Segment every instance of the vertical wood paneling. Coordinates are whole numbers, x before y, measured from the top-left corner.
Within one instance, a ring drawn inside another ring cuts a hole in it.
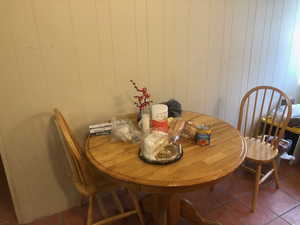
[[[132,93],[128,91],[130,85],[128,80],[132,79],[137,82],[137,78],[139,77],[137,73],[137,59],[135,23],[135,0],[126,1],[114,0],[110,0],[110,4],[112,33],[113,48],[114,48],[116,67],[116,75],[117,73],[116,82],[117,90],[114,90],[119,93],[118,98],[118,104],[115,105],[119,108],[119,113],[131,111],[133,105],[131,101],[130,101]]]
[[[269,78],[268,79],[268,75],[265,74],[265,69],[268,57],[269,43],[270,43],[271,35],[271,29],[274,17],[275,3],[275,1],[273,0],[269,0],[265,3],[267,4],[266,9],[266,13],[265,18],[266,16],[264,28],[263,39],[262,48],[260,57],[258,71],[259,83],[266,83],[266,82]]]
[[[211,16],[210,20],[209,33],[208,62],[207,69],[208,67],[207,78],[207,83],[211,84],[206,91],[209,92],[209,97],[206,102],[207,106],[207,113],[213,115],[217,115],[220,109],[219,106],[219,100],[218,91],[220,84],[220,79],[223,79],[223,77],[220,73],[220,69],[222,61],[222,51],[224,36],[224,19],[223,21],[225,10],[224,11],[225,4],[224,0],[211,0],[210,12],[209,12]]]
[[[97,62],[100,67],[100,72],[96,80],[93,97],[95,101],[93,105],[99,105],[96,109],[102,110],[106,110],[114,113],[118,112],[118,100],[119,90],[117,81],[116,52],[114,46],[112,32],[112,26],[111,13],[110,0],[94,0],[96,15],[96,25],[95,29],[97,33],[99,48],[100,60]],[[101,98],[96,99],[99,95],[100,86],[103,90],[103,93],[107,93],[102,96],[105,98],[105,105],[101,104],[100,101]],[[95,113],[92,117],[95,119],[102,111],[94,111],[89,114]],[[111,79],[103,79],[103,77],[108,77]],[[93,78],[88,82],[93,82],[94,80]],[[103,85],[101,87],[99,83]],[[82,1],[84,5],[84,1]],[[108,115],[104,116],[107,117]]]
[[[256,1],[249,1],[248,10],[248,18],[245,43],[243,47],[243,61],[242,65],[243,69],[241,76],[241,93],[244,94],[248,89],[250,79],[250,74],[249,72],[251,67],[252,57],[252,51],[254,40],[255,20],[256,22],[257,12],[258,0],[254,0]]]
[[[176,18],[175,10],[176,12],[176,4],[174,4],[174,0],[165,0],[165,28],[164,33],[165,31],[164,41],[165,45],[164,48],[165,54],[164,52],[165,60],[165,75],[167,83],[166,95],[170,98],[175,98],[175,87],[174,89],[175,79],[174,79],[176,72],[176,66],[175,68],[174,63],[176,60],[176,43],[175,39],[176,25],[175,16]]]
[[[279,35],[278,52],[276,60],[276,67],[275,74],[277,82],[275,80],[274,83],[278,85],[278,87],[283,89],[285,87],[285,83],[287,78],[287,70],[289,62],[288,63],[291,50],[292,39],[293,31],[296,20],[297,4],[297,0],[288,0],[290,1],[285,1],[284,6],[283,16],[281,26],[281,30]]]
[[[149,52],[149,60],[150,80],[149,87],[152,93],[154,101],[159,102],[165,100],[161,97],[165,94],[164,86],[165,82],[165,75],[163,74],[164,70],[164,49],[163,45],[164,41],[164,34],[163,30],[164,26],[164,8],[165,0],[147,0],[147,14],[148,16],[147,20]]]
[[[252,58],[249,71],[249,75],[251,78],[249,81],[248,88],[251,88],[258,85],[260,83],[259,70],[259,63],[261,59],[262,49],[263,37],[264,31],[266,24],[266,17],[267,1],[257,1],[257,5],[256,18],[254,28],[253,45],[251,51],[251,58]]]
[[[15,150],[11,149],[11,145],[6,145],[4,140],[7,140],[7,132],[10,132],[16,125],[16,121],[23,119],[19,112],[27,105],[24,99],[16,95],[12,95],[11,93],[24,93],[25,88],[20,81],[21,75],[16,55],[17,51],[16,52],[15,36],[12,29],[13,24],[11,23],[3,22],[6,20],[2,19],[0,23],[1,27],[0,44],[1,42],[0,61],[0,67],[1,69],[0,84],[6,84],[1,86],[1,98],[0,105],[2,110],[0,111],[1,121],[0,133],[1,139],[1,156],[6,169],[8,169],[7,175],[9,175],[8,180],[12,194],[15,207],[18,218],[23,218],[24,216],[22,201],[25,198],[22,196],[22,191],[18,190],[20,188],[13,178],[20,173],[14,166],[15,163],[13,155],[8,154],[7,148],[10,152]],[[10,18],[8,17],[15,12],[14,7],[15,6],[12,1],[1,4],[0,10],[1,18]],[[9,116],[5,109],[10,109],[11,114]],[[26,110],[24,110],[25,115],[28,116]],[[3,101],[3,99],[9,99],[9,101]]]
[[[148,41],[148,37],[147,33],[148,29],[147,27],[148,21],[147,6],[146,1],[148,0],[135,0],[135,22],[136,42],[136,46],[137,54],[136,52],[137,62],[137,79],[141,82],[146,86],[149,87],[149,75],[150,77],[149,68],[148,56],[149,54]]]
[[[297,94],[296,74],[290,72],[290,62],[292,55],[295,26],[300,22],[299,0],[51,0],[26,0],[22,1],[12,0],[0,2],[0,56],[0,104],[2,109],[0,113],[0,133],[4,147],[9,175],[14,177],[10,183],[15,192],[15,202],[19,207],[18,216],[21,223],[26,223],[35,218],[56,212],[76,203],[76,195],[69,182],[64,165],[64,157],[60,153],[60,146],[56,139],[55,130],[50,118],[52,107],[59,107],[65,114],[81,143],[86,132],[88,124],[109,119],[113,115],[135,110],[131,98],[135,92],[127,80],[133,79],[141,86],[148,86],[156,103],[173,98],[179,100],[185,109],[214,115],[235,125],[240,99],[247,90],[256,85],[268,84],[281,88],[293,97]],[[15,135],[16,131],[23,129],[27,130],[21,135]],[[48,204],[39,204],[42,197]],[[45,197],[45,189],[50,193],[49,198]],[[24,173],[32,175],[24,180]]]
[[[284,87],[282,88],[286,89],[290,87],[293,83],[297,83],[299,84],[298,80],[299,78],[299,73],[300,73],[298,68],[300,68],[298,64],[299,64],[299,57],[297,57],[299,53],[299,48],[296,48],[295,44],[296,45],[298,46],[299,39],[299,35],[300,13],[300,4],[299,0],[294,1],[294,14],[295,12],[294,19],[292,21],[290,29],[290,36],[291,34],[288,50],[288,58],[284,67],[285,69],[283,73],[285,74],[289,74],[290,78],[286,81],[284,83]],[[292,67],[291,69],[291,64],[295,59],[297,68],[293,71]],[[296,92],[292,93],[295,97],[296,93]],[[297,51],[296,55],[295,56],[294,52]],[[295,49],[292,48],[295,47]]]
[[[281,31],[284,8],[284,2],[283,0],[279,0],[274,2],[275,5],[273,19],[272,25],[270,33],[271,33],[271,37],[269,44],[269,51],[267,63],[265,67],[266,72],[266,76],[270,77],[269,78],[266,82],[267,84],[272,85],[273,85],[276,77],[276,73],[275,75],[277,65],[276,62],[278,54],[279,48],[279,41],[280,35],[272,35],[273,34],[280,34]]]
[[[226,109],[225,118],[233,124],[235,124],[237,116],[240,101],[241,97],[241,89],[240,91],[242,76],[241,78],[242,70],[242,63],[246,36],[248,15],[249,1],[237,0],[233,3],[234,5],[232,15],[233,16],[232,20],[231,35],[231,45],[229,53],[229,61],[227,79],[226,77],[227,85],[227,92],[225,100],[226,104]]]
[[[299,66],[300,56],[299,46],[300,32],[300,0],[297,0],[297,13],[293,31],[292,46],[292,48],[290,54],[290,58],[289,63],[286,74],[291,74],[291,78],[287,80],[285,84],[285,88],[287,88],[291,86],[296,83],[300,84],[300,79],[299,74],[300,64]],[[294,96],[295,94],[297,99],[300,95],[299,90],[294,90],[295,91]],[[300,85],[299,85],[298,89],[300,88]]]
[[[82,87],[82,95],[84,99],[84,105],[83,109],[86,113],[87,108],[91,105],[96,104],[100,101],[102,102],[106,102],[108,108],[102,108],[100,112],[101,114],[105,114],[107,109],[111,109],[108,102],[105,101],[105,97],[97,95],[97,90],[99,86],[105,90],[109,90],[109,85],[106,85],[101,77],[101,73],[103,73],[102,67],[100,66],[101,58],[100,60],[101,54],[100,50],[99,33],[97,27],[97,14],[95,6],[95,0],[89,0],[84,2],[84,3],[80,0],[68,0],[70,15],[70,20],[72,28],[72,35],[74,40],[75,48],[75,54],[77,58],[78,75],[79,74]],[[87,120],[91,122],[91,115],[87,115]],[[86,75],[91,79],[83,79]],[[94,112],[99,114],[99,111]]]
[[[188,62],[189,44],[188,44],[190,32],[190,26],[189,22],[191,10],[191,0],[175,0],[173,4],[175,4],[175,36],[173,37],[175,40],[175,49],[176,47],[175,56],[176,69],[172,79],[174,79],[173,85],[174,91],[174,96],[178,101],[182,102],[184,107],[187,100],[187,95],[188,81],[190,77],[188,66]]]
[[[192,0],[190,8],[191,17],[190,28],[190,43],[189,47],[190,59],[190,73],[189,88],[188,105],[192,111],[197,111],[204,112],[206,108],[205,104],[206,100],[205,99],[206,95],[205,90],[207,84],[205,83],[207,79],[207,66],[208,44],[208,21],[205,20],[208,16],[209,12],[210,1],[208,0],[200,1],[196,0]]]
[[[231,45],[232,41],[232,37],[233,11],[233,0],[226,0],[225,2],[225,6],[224,10],[225,10],[223,21],[224,19],[224,29],[223,40],[222,59],[221,70],[222,78],[224,78],[219,80],[220,84],[218,92],[219,98],[220,110],[218,114],[219,118],[225,119],[226,117],[226,111],[229,107],[226,102],[227,93],[228,87],[231,81],[228,78],[229,69],[230,61],[229,62],[230,57]]]

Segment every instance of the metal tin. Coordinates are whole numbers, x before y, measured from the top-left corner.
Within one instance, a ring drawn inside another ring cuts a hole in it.
[[[195,142],[196,144],[201,146],[205,146],[210,144],[211,133],[211,129],[209,127],[205,126],[199,126],[197,129],[197,131],[195,135]]]

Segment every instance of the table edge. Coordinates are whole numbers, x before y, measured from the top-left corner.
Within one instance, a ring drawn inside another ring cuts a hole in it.
[[[234,165],[229,168],[218,176],[212,177],[209,179],[203,179],[199,183],[200,179],[194,179],[182,181],[179,184],[167,182],[154,183],[153,181],[148,181],[141,178],[137,181],[125,175],[114,172],[109,169],[104,167],[97,161],[93,157],[88,150],[89,140],[90,136],[87,137],[85,143],[85,153],[88,159],[97,169],[115,179],[124,183],[132,183],[136,185],[140,185],[147,186],[153,188],[165,188],[169,189],[188,188],[192,188],[198,186],[202,186],[208,183],[213,183],[222,178],[225,177],[234,171],[239,167],[246,157],[247,153],[247,145],[245,139],[237,129],[225,121],[221,121],[229,125],[236,130],[242,142],[242,150],[240,156],[240,161]],[[204,115],[209,116],[209,115],[197,113],[200,115]],[[221,119],[215,118],[219,120]]]

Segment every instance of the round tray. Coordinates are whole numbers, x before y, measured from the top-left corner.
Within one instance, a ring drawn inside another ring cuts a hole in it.
[[[182,158],[183,154],[182,146],[180,145],[178,145],[178,153],[176,157],[170,160],[152,160],[145,157],[142,152],[141,148],[140,147],[138,155],[140,159],[147,163],[155,165],[165,165],[173,163],[177,161]]]

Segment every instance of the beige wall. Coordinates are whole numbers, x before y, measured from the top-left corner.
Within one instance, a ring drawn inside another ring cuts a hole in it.
[[[70,183],[64,157],[51,120],[52,110],[56,106],[64,112],[78,138],[82,141],[88,124],[97,121],[108,119],[115,114],[134,110],[130,98],[133,92],[128,80],[133,78],[137,83],[146,85],[150,90],[156,102],[171,98],[175,98],[182,102],[184,109],[211,114],[235,124],[239,102],[242,95],[248,89],[256,85],[265,84],[274,85],[282,89],[292,96],[296,95],[296,76],[288,72],[288,68],[293,32],[299,0],[21,0],[0,1],[0,126],[0,152],[2,153],[19,220],[23,223],[31,221],[38,217],[51,214],[67,208],[77,202],[76,194]]]

